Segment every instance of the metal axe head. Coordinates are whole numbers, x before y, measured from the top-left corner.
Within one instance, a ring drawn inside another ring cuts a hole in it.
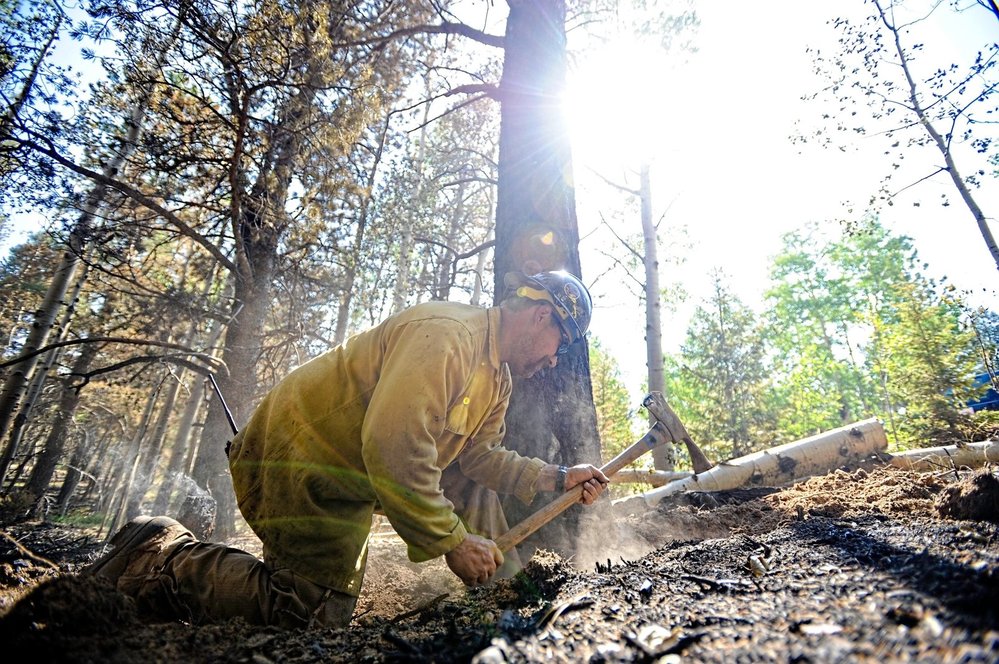
[[[661,392],[650,392],[643,401],[643,406],[649,411],[668,433],[673,443],[684,443],[690,455],[696,473],[704,472],[714,466],[693,441],[681,421],[669,405]]]
[[[641,403],[668,432],[672,441],[678,443],[690,438],[688,433],[676,414],[668,404],[665,398],[661,392],[650,392]]]

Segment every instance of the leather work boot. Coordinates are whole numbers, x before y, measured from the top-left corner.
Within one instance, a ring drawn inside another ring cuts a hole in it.
[[[118,591],[134,597],[145,581],[156,576],[167,561],[170,553],[179,545],[189,541],[196,541],[193,535],[176,520],[163,516],[153,517],[143,516],[132,520],[113,536],[109,543],[113,548],[83,572],[84,575],[108,579]]]

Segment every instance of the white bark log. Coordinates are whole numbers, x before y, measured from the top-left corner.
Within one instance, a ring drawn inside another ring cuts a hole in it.
[[[693,473],[686,471],[672,471],[629,469],[623,469],[610,478],[612,483],[644,483],[649,484],[655,487],[663,486],[671,482],[691,477]]]
[[[778,486],[811,476],[825,473],[846,463],[858,460],[887,448],[887,438],[881,423],[875,419],[870,419],[816,435],[805,439],[771,448],[721,463],[709,470],[644,493],[615,501],[616,505],[642,510],[654,506],[665,497],[686,491],[718,491],[747,486]]]
[[[972,443],[960,446],[948,446],[916,449],[890,455],[889,463],[893,466],[909,470],[926,471],[932,471],[962,467],[977,468],[983,466],[988,462],[999,462],[999,441],[986,441],[978,443]]]

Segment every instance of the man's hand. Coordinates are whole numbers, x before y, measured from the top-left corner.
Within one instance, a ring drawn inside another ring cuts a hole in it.
[[[609,482],[609,478],[598,468],[588,464],[582,464],[568,468],[564,487],[556,487],[557,490],[567,491],[578,485],[583,484],[583,491],[580,498],[580,502],[586,505],[592,504],[599,496]]]
[[[451,571],[463,581],[467,586],[474,586],[486,583],[499,566],[503,564],[504,557],[493,541],[473,534],[468,534],[461,544],[445,555],[446,562]]]

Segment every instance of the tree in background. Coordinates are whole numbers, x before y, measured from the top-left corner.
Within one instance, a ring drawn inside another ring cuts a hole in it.
[[[128,324],[116,329],[136,343],[102,344],[87,375],[93,377],[78,401],[80,436],[92,452],[96,465],[71,464],[114,488],[126,477],[191,474],[220,501],[220,537],[227,536],[232,504],[222,450],[230,431],[217,397],[204,400],[201,382],[181,372],[162,371],[202,352],[208,365],[220,359],[219,383],[239,424],[276,377],[329,346],[333,338],[386,313],[404,273],[415,298],[456,296],[480,300],[496,193],[495,114],[462,113],[461,107],[488,96],[527,111],[527,144],[544,148],[505,172],[521,179],[539,155],[557,177],[546,184],[527,175],[537,197],[521,199],[558,227],[570,269],[579,270],[571,204],[565,144],[547,142],[562,130],[560,119],[551,114],[541,128],[532,121],[556,108],[546,83],[534,91],[514,74],[530,74],[537,54],[556,54],[554,73],[564,64],[564,27],[521,20],[537,7],[511,2],[521,30],[508,41],[511,67],[498,87],[484,75],[467,86],[453,85],[459,68],[440,55],[430,35],[461,36],[500,48],[505,41],[449,20],[449,8],[439,3],[215,4],[178,5],[151,0],[92,4],[90,21],[73,26],[73,35],[102,41],[91,56],[106,69],[89,96],[69,89],[47,98],[48,108],[27,106],[2,147],[18,178],[35,177],[36,188],[4,188],[4,197],[20,196],[25,208],[74,212],[87,188],[97,182],[109,192],[86,237],[93,251],[86,264],[102,276],[99,287],[115,291]],[[394,120],[414,100],[400,101],[414,73],[437,76],[428,98],[462,92],[474,94],[426,134],[431,138],[419,155],[417,196],[392,195],[420,209],[393,218],[386,166],[408,140]],[[583,394],[583,407],[554,397],[551,422],[564,443],[565,462],[597,460],[600,450],[586,372],[562,376],[553,387]],[[122,141],[109,118],[127,118],[145,91],[150,102],[133,138]],[[402,270],[397,240],[413,217],[427,221],[412,236],[413,273]],[[177,41],[145,52],[137,31],[164,36],[179,22]],[[76,123],[57,122],[60,105],[79,100]],[[98,502],[103,511],[125,504],[115,489]],[[525,192],[510,184],[506,219],[522,219],[509,205]],[[137,350],[140,344],[174,346],[174,354]],[[99,392],[109,410],[107,418],[92,416]],[[156,504],[170,503],[170,481],[157,493]],[[585,349],[575,349],[574,370],[586,365]],[[65,186],[38,176],[54,172],[64,177]],[[25,449],[39,449],[42,440],[34,436]],[[29,472],[32,455],[18,459]],[[86,333],[78,320],[70,333]]]
[[[851,354],[863,356],[867,376],[863,409],[887,421],[896,434],[896,442],[905,445],[919,445],[913,437],[917,431],[948,430],[951,437],[959,438],[956,425],[963,421],[960,411],[970,397],[977,356],[973,329],[962,320],[960,299],[952,288],[934,283],[920,273],[921,264],[909,238],[891,234],[876,219],[869,218],[851,226],[843,238],[828,245],[828,256],[847,284],[854,310],[850,325],[861,341],[851,347]]]
[[[607,354],[598,339],[593,339],[589,347],[591,376],[594,403],[597,415],[598,430],[602,446],[602,460],[606,462],[631,445],[637,438],[633,414],[635,410],[629,393],[621,378],[619,368],[613,357]]]
[[[931,23],[942,26],[943,12],[960,10],[959,3],[927,2],[920,0],[869,0],[874,12],[860,25],[843,18],[832,22],[841,35],[838,52],[828,54],[812,49],[816,73],[831,83],[822,92],[809,97],[833,103],[840,110],[831,117],[823,116],[823,124],[810,135],[797,137],[801,141],[845,149],[845,141],[857,136],[885,141],[886,173],[880,191],[871,196],[872,212],[881,204],[892,205],[900,194],[929,179],[947,177],[971,215],[993,260],[999,268],[999,246],[972,191],[997,173],[986,174],[987,163],[999,157],[987,127],[993,124],[998,81],[996,74],[999,44],[986,44],[967,65],[927,59],[927,55],[939,50],[941,45],[914,35]],[[904,166],[914,162],[913,153],[927,151],[927,163],[938,164],[922,172],[912,172]],[[986,20],[980,9],[965,9],[962,21]],[[949,197],[943,195],[942,205],[949,205]]]
[[[875,323],[875,333],[870,354],[872,360],[886,376],[885,390],[894,411],[895,441],[901,448],[920,447],[928,437],[937,438],[937,431],[943,429],[948,437],[958,441],[963,438],[958,426],[968,420],[963,411],[965,404],[975,395],[974,380],[977,359],[974,332],[960,325],[960,310],[955,301],[945,295],[938,295],[924,280],[915,279],[900,286],[898,302],[889,315],[883,315]]]
[[[817,225],[786,235],[784,250],[774,258],[765,316],[759,316],[739,302],[716,274],[714,296],[697,308],[679,354],[667,359],[670,392],[675,408],[696,440],[721,456],[740,455],[875,416],[884,420],[896,443],[903,447],[967,439],[965,404],[988,386],[974,385],[974,377],[994,354],[995,342],[992,312],[975,312],[974,319],[963,310],[958,293],[927,279],[919,272],[921,265],[908,237],[893,236],[873,218],[854,224],[839,238]]]
[[[638,202],[638,216],[641,239],[633,241],[604,220],[605,224],[626,252],[625,259],[614,257],[612,262],[626,271],[625,285],[636,285],[637,298],[645,307],[645,338],[648,391],[667,392],[664,370],[663,326],[663,305],[668,291],[659,284],[667,266],[682,262],[682,252],[668,252],[665,240],[669,236],[675,246],[680,231],[674,223],[668,230],[663,224],[665,212],[656,218],[651,181],[653,158],[650,150],[640,147],[656,142],[654,136],[663,129],[658,106],[662,103],[658,91],[639,99],[639,91],[647,88],[629,79],[620,84],[633,86],[625,94],[630,106],[617,108],[614,117],[607,118],[607,140],[630,146],[626,151],[636,161],[624,165],[623,179],[617,181],[602,172],[597,175],[609,185]],[[700,21],[690,2],[680,1],[648,4],[629,2],[620,4],[614,20],[607,23],[611,31],[610,41],[624,41],[649,47],[649,52],[662,54],[665,60],[675,66],[696,50],[689,41],[699,28]],[[674,470],[675,454],[672,446],[659,446],[652,451],[655,469]],[[632,228],[632,220],[621,219],[625,228]],[[707,469],[706,462],[697,466],[698,471]],[[611,88],[601,94],[615,94]]]
[[[772,331],[771,343],[780,409],[780,429],[795,439],[859,420],[868,411],[864,403],[870,387],[866,384],[862,358],[858,356],[855,339],[851,335],[857,324],[857,306],[850,278],[831,258],[828,241],[824,241],[820,228],[814,224],[786,234],[783,249],[774,259],[770,271],[771,285],[766,294],[768,328]]]
[[[67,298],[85,254],[89,249],[96,219],[109,194],[108,179],[117,176],[136,147],[142,133],[148,108],[153,101],[155,86],[148,83],[163,67],[165,56],[172,48],[178,34],[180,22],[176,19],[165,34],[133,24],[125,24],[125,43],[135,43],[140,51],[157,53],[151,63],[140,57],[125,65],[122,77],[134,80],[137,90],[134,102],[120,115],[121,125],[110,130],[116,134],[108,149],[92,160],[100,164],[100,176],[95,178],[84,198],[78,217],[71,224],[68,230],[65,250],[47,285],[45,298],[34,314],[30,331],[21,348],[23,359],[10,367],[0,398],[0,441],[6,436],[16,413],[22,421],[30,415],[31,400],[22,398],[35,374],[36,363],[40,357],[36,352],[46,344],[63,308],[72,314],[72,298]],[[7,133],[13,136],[15,132],[44,142],[47,138],[21,119],[15,110],[11,115]],[[10,459],[16,450],[19,433],[15,430],[0,456],[0,482],[5,476]],[[31,172],[35,168],[29,167],[24,172]]]
[[[999,314],[981,307],[966,312],[968,324],[976,338],[976,347],[978,352],[980,373],[985,373],[993,388],[999,390],[999,381],[996,376],[999,372]]]
[[[230,299],[211,312],[225,321],[220,356],[227,370],[217,377],[239,423],[250,411],[261,390],[261,368],[287,370],[288,344],[269,345],[267,330],[284,327],[274,314],[294,313],[294,307],[279,307],[279,288],[294,283],[283,276],[310,229],[314,237],[324,229],[308,216],[308,202],[327,182],[315,178],[330,174],[330,169],[304,167],[342,163],[378,109],[398,89],[409,53],[404,40],[384,43],[377,40],[404,23],[418,22],[428,15],[419,7],[381,7],[378,2],[342,5],[307,3],[294,7],[272,3],[237,7],[120,2],[92,7],[94,22],[79,29],[80,33],[110,39],[109,78],[98,87],[95,104],[80,115],[93,129],[76,135],[79,145],[91,146],[108,136],[102,119],[115,104],[130,104],[142,88],[155,90],[157,103],[150,106],[149,131],[137,150],[109,173],[101,173],[73,160],[71,151],[49,142],[25,121],[12,136],[18,148],[112,189],[116,221],[130,221],[111,225],[106,245],[129,241],[130,228],[144,228],[146,241],[165,245],[183,236],[225,269],[215,293],[225,292]],[[231,430],[217,400],[210,405],[193,469],[198,482],[220,501],[221,536],[229,534],[234,508],[223,449]],[[147,57],[129,36],[132,25],[151,31],[181,25],[176,47],[161,46],[153,67],[138,66]],[[373,41],[351,42],[358,31]]]
[[[679,354],[668,361],[669,391],[673,405],[695,440],[718,458],[733,458],[774,443],[774,418],[769,367],[766,355],[766,331],[761,327],[758,316],[734,295],[720,272],[713,274],[714,289],[710,298],[696,308]]]

